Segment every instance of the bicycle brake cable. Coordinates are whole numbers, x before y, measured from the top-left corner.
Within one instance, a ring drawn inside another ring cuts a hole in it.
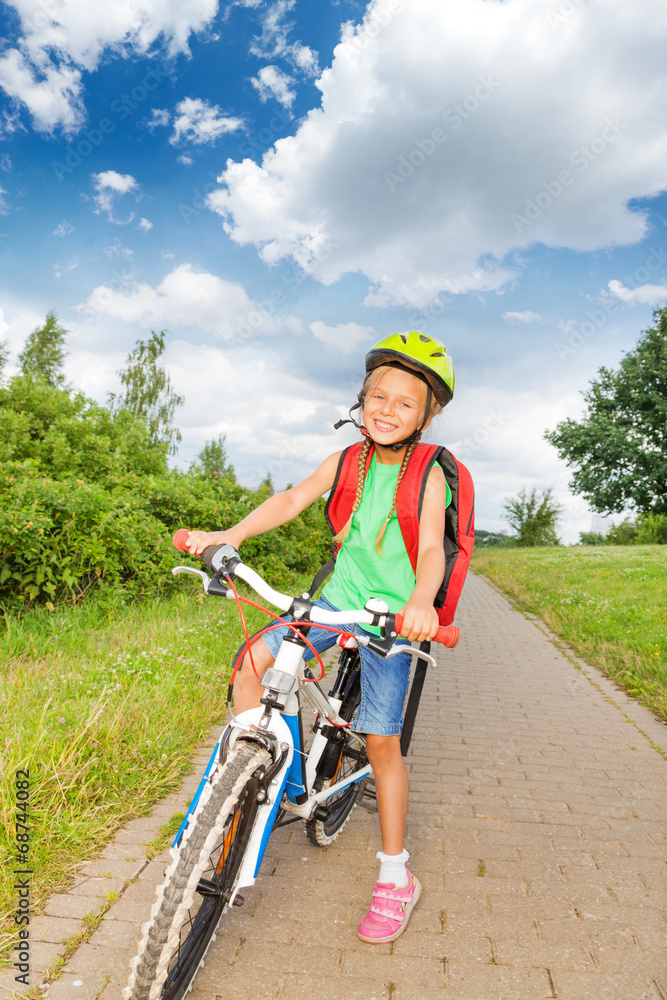
[[[325,666],[318,651],[303,634],[297,625],[282,618],[263,606],[239,594],[230,579],[228,582],[235,599],[241,620],[246,641],[237,655],[236,661],[229,685],[228,706],[231,702],[231,693],[233,689],[235,678],[246,650],[249,655],[255,676],[259,679],[252,655],[251,648],[254,642],[270,631],[286,626],[300,636],[314,655],[320,667],[320,676],[316,678],[302,678],[302,683],[313,683],[323,679],[325,671]],[[250,637],[248,633],[244,614],[240,603],[245,603],[275,618],[276,620]],[[321,629],[342,634],[341,629],[330,626],[317,624]],[[350,723],[337,723],[330,720],[331,724],[336,728],[348,728]]]

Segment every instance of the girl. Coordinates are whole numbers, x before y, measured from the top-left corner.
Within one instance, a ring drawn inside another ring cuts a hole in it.
[[[316,604],[335,610],[363,607],[370,597],[385,599],[390,611],[404,614],[402,636],[407,642],[431,640],[439,625],[433,602],[444,575],[443,541],[445,510],[451,496],[440,466],[434,466],[428,476],[419,524],[419,546],[416,575],[411,566],[396,515],[396,494],[420,435],[453,396],[454,368],[442,344],[415,331],[388,336],[373,347],[366,356],[366,376],[355,409],[361,408],[362,425],[354,421],[366,438],[359,457],[356,492],[351,518],[334,539],[341,544],[334,572]],[[406,866],[409,855],[403,846],[408,797],[408,779],[400,748],[403,706],[409,680],[410,658],[406,653],[388,661],[360,645],[362,696],[359,712],[351,727],[367,736],[367,754],[375,779],[382,848],[377,856],[381,864],[369,911],[358,928],[359,938],[372,944],[392,941],[404,931],[422,887]],[[342,452],[329,456],[313,474],[287,492],[277,493],[229,530],[206,533],[194,530],[188,537],[189,552],[199,555],[207,545],[229,543],[238,549],[245,540],[286,523],[333,487]],[[258,706],[263,691],[246,655],[235,684],[235,712]],[[253,645],[253,654],[259,676],[272,665],[285,630],[274,630]],[[312,627],[308,639],[320,652],[335,643],[336,634]],[[353,625],[344,627],[353,632],[360,627]]]

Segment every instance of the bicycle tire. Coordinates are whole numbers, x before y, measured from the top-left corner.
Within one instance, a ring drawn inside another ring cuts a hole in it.
[[[353,809],[362,794],[365,782],[363,780],[351,785],[323,803],[330,811],[326,819],[318,819],[314,817],[306,821],[305,827],[308,840],[316,846],[329,846],[338,836],[349,821]],[[338,765],[334,775],[327,783],[332,784],[349,776],[366,766],[368,762],[365,752],[358,751],[351,745],[352,739],[346,731],[342,730],[343,734]],[[361,700],[361,689],[358,671],[351,689],[341,707],[339,715],[346,721],[352,721]],[[332,752],[335,736],[331,736],[323,752],[321,760],[325,759],[327,752]],[[314,788],[318,791],[325,787],[326,782],[319,776],[315,781]]]
[[[197,809],[171,865],[167,870],[149,919],[142,928],[142,937],[137,954],[133,960],[129,981],[124,993],[124,1000],[181,1000],[189,991],[215,933],[220,918],[229,907],[229,900],[234,889],[258,807],[256,794],[258,777],[271,764],[271,755],[256,744],[240,742],[230,751],[224,763],[216,768],[202,793]]]

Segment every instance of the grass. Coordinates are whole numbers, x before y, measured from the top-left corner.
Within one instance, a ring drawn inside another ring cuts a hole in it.
[[[164,852],[170,846],[180,827],[185,817],[185,813],[177,812],[166,823],[161,825],[158,835],[151,841],[145,845],[145,853],[147,860],[151,860]]]
[[[15,938],[14,914],[17,902],[12,871],[17,865],[14,826],[16,816],[15,771],[30,769],[30,824],[31,912],[36,916],[49,894],[67,889],[80,866],[93,857],[130,818],[147,813],[154,803],[179,785],[195,747],[208,738],[211,724],[224,719],[230,662],[243,637],[235,606],[229,601],[207,599],[194,581],[184,579],[180,592],[168,598],[127,606],[93,601],[80,607],[61,607],[52,612],[38,608],[18,616],[4,615],[0,637],[0,955]],[[249,625],[254,630],[269,619],[251,609],[246,612]],[[151,845],[159,853],[160,843]]]
[[[600,668],[631,695],[663,719],[667,720],[667,546],[647,545],[643,546],[585,546],[530,549],[494,549],[477,551],[473,558],[473,570],[485,576],[511,597],[519,607],[538,616],[583,659]]]

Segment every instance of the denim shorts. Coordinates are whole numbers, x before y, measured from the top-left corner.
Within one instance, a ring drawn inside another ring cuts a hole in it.
[[[350,728],[361,733],[377,735],[400,735],[403,723],[403,709],[409,681],[411,656],[406,653],[387,659],[360,644],[359,649],[361,661],[361,702],[356,716]],[[312,626],[307,637],[318,652],[323,652],[334,644],[339,634]],[[288,629],[284,627],[266,633],[262,639],[272,656],[276,657],[282,640]],[[357,624],[337,626],[343,630],[359,635],[368,634]],[[339,610],[323,596],[313,603],[319,607],[333,611]],[[314,656],[309,648],[304,651],[304,660],[310,660]],[[409,645],[406,639],[399,639],[398,644]]]

